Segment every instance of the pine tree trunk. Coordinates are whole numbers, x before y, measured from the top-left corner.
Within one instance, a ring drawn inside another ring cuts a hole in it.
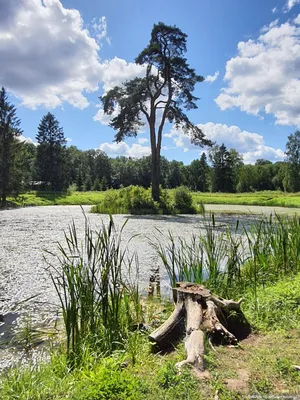
[[[154,201],[159,201],[159,163],[157,159],[157,155],[156,152],[152,152],[152,172],[151,176],[152,184],[152,197]]]
[[[151,122],[149,122],[150,128],[151,153],[151,157],[152,161],[151,166],[151,175],[152,193],[152,197],[154,201],[159,201],[159,191],[160,169],[160,153],[158,150],[156,142],[155,123],[155,119],[152,115],[151,118]]]

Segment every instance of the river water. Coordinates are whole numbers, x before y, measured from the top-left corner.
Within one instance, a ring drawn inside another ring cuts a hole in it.
[[[58,301],[44,258],[45,250],[57,253],[57,242],[64,243],[64,233],[74,220],[78,232],[84,232],[85,212],[93,228],[101,227],[102,223],[107,224],[109,219],[108,215],[88,214],[90,206],[47,206],[0,211],[0,346],[0,369],[5,368],[15,361],[15,356],[9,346],[3,345],[12,338],[20,321],[28,316],[32,327],[46,327],[51,325],[56,318],[58,307]],[[203,216],[140,216],[114,215],[115,226],[120,228],[128,218],[127,223],[122,234],[122,244],[129,242],[128,247],[130,253],[137,252],[139,260],[140,276],[140,287],[146,290],[152,270],[159,267],[160,263],[154,249],[150,246],[149,241],[157,237],[162,240],[161,234],[167,236],[169,230],[174,236],[187,238],[203,229]],[[234,224],[237,218],[231,215],[222,214],[218,216],[217,221],[224,226]],[[160,267],[161,289],[163,293],[168,293],[169,284],[166,272]],[[244,221],[251,222],[256,217],[252,216],[238,217]]]

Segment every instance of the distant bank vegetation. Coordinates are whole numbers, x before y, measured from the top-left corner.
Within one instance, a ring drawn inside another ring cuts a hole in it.
[[[111,190],[107,191],[93,191],[83,192],[68,190],[70,191],[58,193],[39,191],[31,191],[23,193],[16,197],[9,197],[8,200],[12,206],[35,206],[58,205],[97,205],[97,211],[104,210],[103,201],[107,203],[104,199],[117,198],[120,200],[125,192],[124,189]],[[201,204],[225,204],[248,205],[271,206],[294,207],[300,207],[300,193],[287,193],[280,191],[260,191],[262,192],[240,193],[214,193],[190,192],[193,200],[193,205],[199,213],[202,209]],[[164,196],[166,196],[173,201],[174,190],[171,189],[167,190],[163,190],[164,195],[161,199],[162,203],[164,200]],[[142,188],[135,189],[136,193],[147,193],[147,189]],[[126,207],[124,204],[119,209],[119,213],[122,207],[125,213]]]

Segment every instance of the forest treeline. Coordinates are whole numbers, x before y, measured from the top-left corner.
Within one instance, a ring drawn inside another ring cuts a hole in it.
[[[151,156],[147,156],[137,159],[121,156],[112,159],[104,152],[98,149],[81,150],[74,146],[66,146],[62,139],[57,139],[53,142],[49,139],[38,136],[39,145],[27,142],[16,142],[14,146],[14,167],[11,171],[12,178],[10,192],[14,194],[33,189],[38,190],[64,191],[72,186],[74,190],[82,191],[114,189],[131,185],[138,185],[148,188],[151,184]],[[258,159],[254,165],[244,164],[242,157],[236,150],[228,148],[223,144],[214,146],[210,151],[208,156],[203,152],[199,159],[195,159],[188,165],[176,160],[169,161],[163,156],[161,160],[161,183],[164,188],[175,188],[183,185],[194,191],[209,192],[244,192],[270,190],[299,191],[299,179],[293,182],[289,161],[273,163],[264,159]]]
[[[137,159],[122,156],[115,158],[111,158],[105,153],[99,149],[81,150],[74,146],[68,146],[63,129],[53,114],[49,113],[44,116],[37,128],[36,143],[20,140],[21,133],[20,122],[16,116],[16,109],[9,103],[4,88],[0,93],[0,108],[4,109],[0,130],[0,182],[2,205],[4,205],[7,195],[16,196],[24,191],[35,190],[61,192],[71,188],[78,191],[103,190],[138,185],[148,188],[151,184],[151,155]],[[258,159],[254,165],[244,164],[242,155],[234,149],[227,149],[224,144],[212,146],[207,154],[203,152],[199,158],[194,160],[188,165],[176,160],[168,161],[165,157],[161,157],[160,174],[160,180],[162,187],[171,189],[184,185],[193,191],[210,192],[244,192],[268,190],[278,190],[296,192],[300,190],[300,132],[289,135],[286,147],[286,161],[273,163],[264,159]],[[5,118],[9,120],[9,124],[5,125]]]

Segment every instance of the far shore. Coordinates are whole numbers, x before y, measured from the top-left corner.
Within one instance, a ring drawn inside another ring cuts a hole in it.
[[[284,214],[300,214],[300,193],[286,193],[279,191],[261,191],[263,192],[239,193],[213,193],[191,192],[193,199],[195,205],[204,204],[206,211],[210,211],[218,213],[247,214],[269,214],[273,213]],[[74,205],[78,206],[83,205],[91,206],[102,202],[107,192],[103,191],[76,192],[58,193],[32,191],[21,194],[16,198],[9,198],[8,208],[33,206]],[[172,197],[174,191],[171,189],[167,191]]]

